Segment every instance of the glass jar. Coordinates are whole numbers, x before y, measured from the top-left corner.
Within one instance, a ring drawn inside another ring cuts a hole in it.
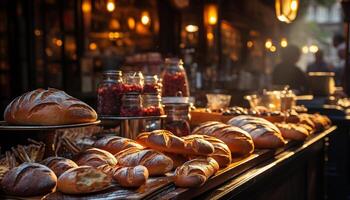
[[[143,93],[146,94],[156,94],[160,93],[161,89],[161,83],[160,83],[157,75],[152,75],[154,76],[145,76],[144,81]]]
[[[178,96],[189,97],[189,89],[187,77],[185,69],[184,69],[182,60],[177,58],[166,58],[165,61],[165,67],[162,73],[162,96],[165,97],[173,97]],[[180,93],[181,95],[178,94]]]
[[[164,122],[164,129],[168,130],[169,131],[178,136],[185,136],[190,134],[190,126],[189,122],[190,118],[189,109],[189,104],[175,103],[173,104],[166,104],[164,108],[165,112],[167,116]]]
[[[122,72],[120,71],[111,70],[103,72],[103,78],[101,82],[99,83],[97,91],[97,111],[99,115],[111,116],[112,115],[119,116],[120,114],[121,98],[122,100],[123,93]]]
[[[142,107],[143,107],[141,95],[137,94],[129,93],[123,95],[121,108],[120,115],[123,117],[134,117],[141,116],[143,115],[143,111]]]
[[[163,106],[161,100],[161,96],[159,95],[149,94],[147,95],[143,95],[143,115],[146,116],[159,116],[164,115],[164,111]]]
[[[142,73],[140,72],[127,72],[129,73],[125,73],[123,77],[124,79],[124,93],[133,93],[138,94],[142,93],[144,82],[144,78]]]

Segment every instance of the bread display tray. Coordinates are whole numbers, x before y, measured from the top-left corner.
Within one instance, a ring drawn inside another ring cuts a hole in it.
[[[76,124],[58,125],[49,126],[43,125],[10,125],[8,124],[4,121],[0,121],[0,130],[40,130],[51,130],[58,129],[75,128],[89,126],[94,125],[98,125],[102,122],[99,120],[98,120],[94,122],[82,123]]]
[[[163,115],[159,116],[142,116],[132,117],[128,117],[112,116],[99,116],[99,119],[103,121],[106,120],[129,120],[144,119],[148,120],[157,119],[162,119],[167,117],[166,115]]]

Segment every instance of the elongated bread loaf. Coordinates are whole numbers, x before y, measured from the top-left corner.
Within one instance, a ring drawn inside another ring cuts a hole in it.
[[[115,154],[123,150],[131,147],[135,147],[141,149],[145,148],[144,147],[135,141],[131,139],[115,136],[107,136],[98,140],[94,143],[94,147],[104,150],[105,150],[113,154]]]
[[[230,126],[222,123],[220,122],[216,122],[210,121],[201,124],[193,130],[192,134],[202,134],[215,137],[219,139],[225,143],[229,148],[233,157],[238,157],[245,156],[251,154],[254,150],[254,144],[251,136],[245,131],[237,127]]]
[[[4,116],[5,121],[10,124],[21,125],[58,125],[82,123],[89,122],[93,122],[97,120],[97,115],[93,108],[79,100],[70,96],[64,92],[50,87],[49,90],[39,89],[26,93],[14,99],[5,109]]]

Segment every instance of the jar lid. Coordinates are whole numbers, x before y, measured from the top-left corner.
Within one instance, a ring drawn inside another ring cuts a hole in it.
[[[102,74],[109,75],[117,75],[121,76],[122,75],[122,71],[118,70],[106,70],[102,72],[104,73]]]
[[[188,104],[190,101],[189,102],[190,98],[188,97],[162,97],[163,104]]]

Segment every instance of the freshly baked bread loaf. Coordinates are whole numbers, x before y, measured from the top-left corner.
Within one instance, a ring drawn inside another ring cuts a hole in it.
[[[18,196],[33,196],[44,195],[53,192],[56,186],[57,182],[57,178],[54,172],[47,167],[43,165],[36,163],[23,163],[17,167],[13,168],[6,173],[1,183],[2,189],[6,194]]]
[[[124,187],[139,187],[144,184],[145,184],[148,178],[149,174],[147,168],[141,165],[138,165],[134,167],[122,167],[117,170],[116,171],[113,175],[113,179],[120,185]]]
[[[238,157],[245,156],[251,154],[254,150],[254,144],[251,136],[245,131],[237,127],[230,126],[222,123],[220,122],[205,122],[200,125],[193,130],[192,134],[202,134],[215,137],[219,139],[225,143],[229,148],[233,157]]]
[[[312,128],[304,124],[283,123],[276,123],[275,125],[279,128],[282,134],[283,138],[290,140],[304,140],[311,134],[312,130]]]
[[[246,131],[251,135],[254,142],[255,147],[258,148],[278,148],[283,146],[286,142],[283,138],[280,131],[275,125],[268,121],[264,119],[245,115],[243,115],[235,117],[228,121],[228,125],[229,124],[233,126],[236,126]]]
[[[174,177],[174,182],[176,186],[181,187],[198,187],[204,184],[207,180],[209,178],[213,175],[218,171],[219,167],[218,163],[212,158],[209,157],[205,159],[195,159],[188,161],[181,166],[176,169]]]
[[[4,118],[7,123],[17,125],[59,125],[92,122],[97,121],[97,114],[90,106],[77,99],[70,96],[64,92],[50,87],[49,90],[39,89],[26,93],[14,99],[6,108],[4,114]]]
[[[96,141],[93,146],[97,148],[105,150],[113,154],[115,154],[123,150],[131,147],[135,147],[141,149],[145,148],[144,147],[135,141],[131,139],[115,136],[106,136]]]
[[[331,121],[327,116],[318,114],[318,113],[314,114],[310,114],[310,119],[315,125],[316,130],[318,131],[322,131],[330,127],[331,125]]]
[[[187,135],[189,136],[181,137],[186,141],[190,141],[196,139],[200,139],[198,138],[204,139],[209,142],[214,146],[214,153],[209,156],[216,160],[220,167],[220,168],[228,166],[231,162],[232,161],[231,152],[228,146],[222,141],[214,137],[206,135]]]
[[[65,172],[59,177],[57,186],[57,190],[65,194],[83,194],[101,191],[107,189],[110,185],[112,181],[111,177],[99,170],[93,167],[89,166],[78,166],[80,167],[70,169]]]
[[[58,177],[64,172],[72,168],[78,167],[78,165],[73,161],[69,159],[61,157],[49,157],[47,158],[40,163],[50,168],[56,175]]]
[[[214,148],[212,144],[203,139],[196,139],[187,142],[183,139],[177,136],[166,130],[158,130],[150,132],[146,132],[139,134],[136,140],[137,142],[146,147],[147,147],[164,152],[180,154],[201,155],[208,155],[214,153]]]
[[[117,161],[115,157],[110,153],[104,150],[99,149],[95,148],[90,148],[80,153],[75,160],[76,162],[79,166],[84,165],[95,167],[96,167],[107,164],[107,165],[114,166],[117,164]]]
[[[173,167],[173,162],[170,158],[159,152],[155,150],[149,149],[140,150],[140,149],[133,147],[126,149],[114,155],[118,161],[118,164],[122,166],[132,167],[134,166],[141,165],[145,166],[148,170],[150,176],[164,175],[165,173],[170,171]]]

